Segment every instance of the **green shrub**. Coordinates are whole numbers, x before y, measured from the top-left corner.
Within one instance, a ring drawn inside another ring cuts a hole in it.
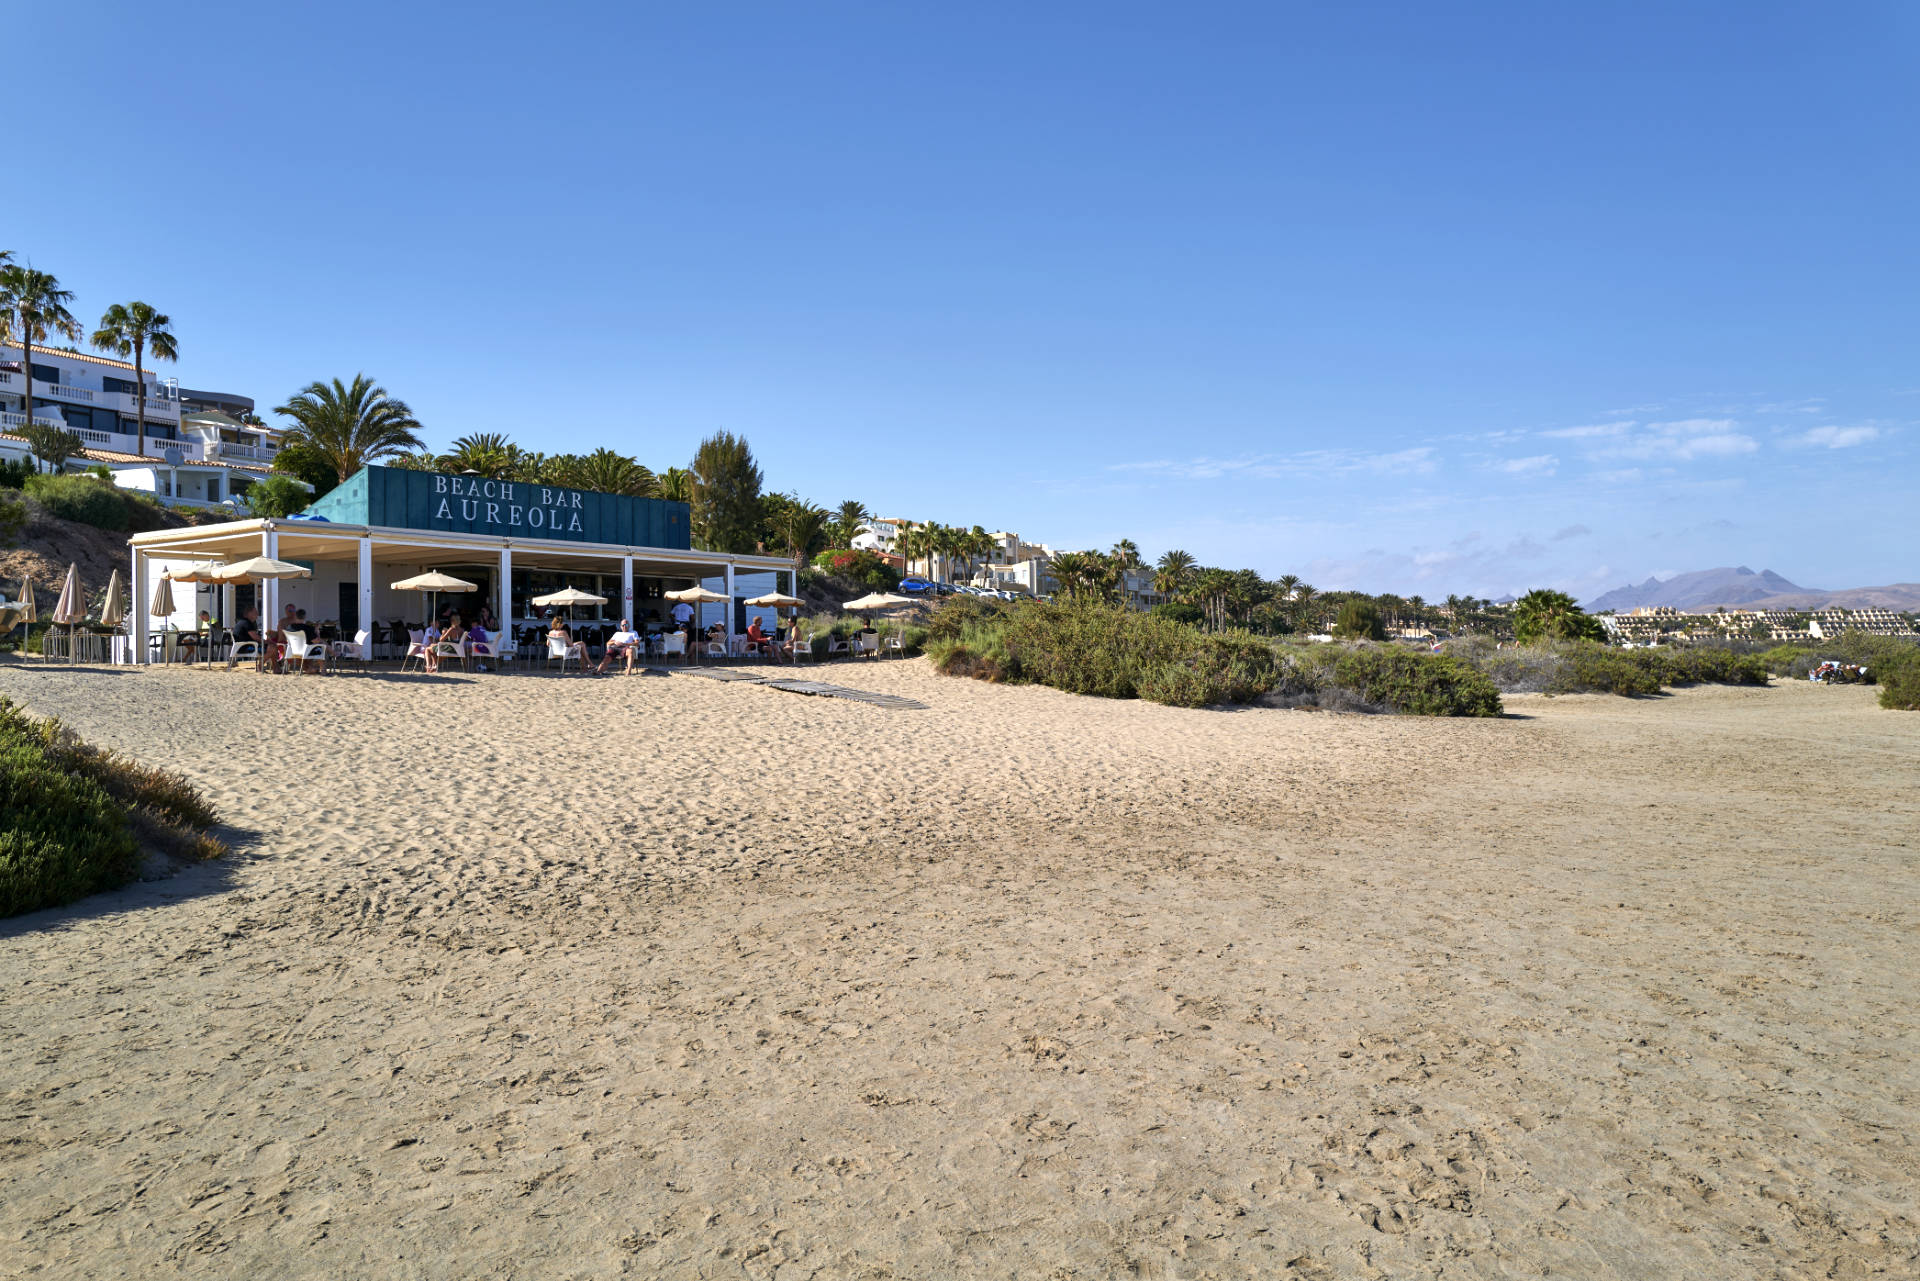
[[[866,587],[870,590],[880,592],[892,591],[897,588],[902,574],[872,550],[830,549],[818,554],[813,561],[815,567],[845,581]]]
[[[0,547],[11,547],[16,543],[25,526],[28,516],[27,505],[18,497],[11,494],[0,494]]]
[[[110,483],[91,476],[46,474],[29,477],[24,490],[57,518],[116,532],[126,531],[130,525],[129,506],[122,492]]]
[[[0,461],[0,488],[17,489],[23,488],[27,480],[36,473],[33,465],[24,459]]]
[[[1879,705],[1890,710],[1920,711],[1920,650],[1909,645],[1907,653],[1894,655],[1884,660],[1876,674],[1880,683]]]
[[[928,637],[930,641],[950,640],[957,639],[970,628],[1004,618],[1016,607],[1018,603],[961,594],[956,594],[943,599],[933,612],[928,625]]]
[[[1360,640],[1385,640],[1386,633],[1378,608],[1371,603],[1359,600],[1350,600],[1341,606],[1332,634],[1338,638]]]
[[[1466,663],[1452,657],[1409,650],[1368,646],[1347,651],[1338,658],[1333,671],[1336,682],[1367,700],[1409,714],[1447,716],[1499,716],[1503,711],[1498,690],[1486,675]]]
[[[312,500],[312,494],[301,481],[292,476],[275,474],[267,476],[251,485],[245,495],[250,516],[265,519],[278,519],[305,510]]]
[[[1196,606],[1181,602],[1166,602],[1152,606],[1150,612],[1153,616],[1188,625],[1199,625],[1204,619],[1204,613]]]
[[[1646,696],[1661,693],[1663,688],[1662,664],[1654,660],[1653,651],[1630,651],[1611,649],[1590,642],[1572,646],[1555,692],[1595,692],[1626,696]]]
[[[31,719],[6,699],[0,699],[0,917],[62,904],[126,883],[139,873],[141,841],[185,857],[213,857],[225,850],[199,830],[215,821],[211,807],[184,778],[82,743],[56,721]]]
[[[1735,653],[1731,650],[1712,646],[1632,651],[1636,654],[1659,655],[1663,660],[1663,681],[1671,685],[1699,684],[1766,685],[1769,670],[1759,655]]]

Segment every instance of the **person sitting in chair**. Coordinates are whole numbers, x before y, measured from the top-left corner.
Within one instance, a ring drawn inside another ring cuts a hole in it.
[[[583,667],[587,660],[586,647],[584,642],[574,640],[564,618],[556,614],[552,618],[551,624],[547,634],[550,645],[557,641],[561,644],[563,653],[567,656],[577,658]]]
[[[625,671],[631,671],[634,654],[638,646],[639,636],[631,629],[630,620],[622,619],[617,630],[609,639],[604,649],[602,660],[596,668],[596,673],[603,673],[616,656],[625,656]]]

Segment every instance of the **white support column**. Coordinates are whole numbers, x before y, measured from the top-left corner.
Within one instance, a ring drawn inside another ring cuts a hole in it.
[[[631,555],[622,555],[622,603],[620,609],[621,617],[632,620],[634,614],[633,573],[633,559]]]
[[[496,613],[501,632],[506,639],[507,645],[511,644],[513,622],[511,608],[512,551],[510,545],[503,543],[498,556],[498,572]]]
[[[148,559],[136,548],[132,550],[132,597],[130,608],[135,620],[132,631],[133,651],[132,661],[136,664],[143,664],[147,662],[149,619],[147,612],[151,604],[151,594],[147,582]]]
[[[735,593],[735,565],[729,561],[725,568],[724,583],[724,590],[728,599],[725,607],[725,631],[729,655],[732,651],[732,641],[734,637]]]
[[[371,536],[362,536],[358,541],[358,597],[359,629],[366,629],[371,636],[374,619],[374,569]]]
[[[261,617],[263,631],[278,628],[280,604],[278,580],[270,579],[259,585],[255,597],[262,602]],[[262,534],[262,555],[270,559],[277,559],[278,537],[269,524]]]

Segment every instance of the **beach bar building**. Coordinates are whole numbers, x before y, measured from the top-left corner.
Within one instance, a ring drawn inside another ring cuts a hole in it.
[[[731,637],[756,615],[771,624],[773,611],[749,609],[746,599],[797,588],[791,559],[693,550],[687,503],[415,470],[368,465],[295,518],[244,520],[135,534],[131,540],[133,599],[148,602],[161,574],[184,575],[197,568],[262,556],[310,567],[313,577],[240,586],[181,582],[173,590],[175,613],[165,620],[135,612],[133,651],[138,662],[149,658],[148,633],[155,627],[191,628],[203,609],[229,627],[249,602],[269,624],[291,603],[316,623],[331,619],[348,639],[375,621],[420,620],[426,603],[417,592],[391,590],[390,584],[433,569],[476,583],[478,592],[452,601],[470,618],[486,603],[504,624],[533,625],[542,613],[530,601],[569,585],[606,597],[605,619],[668,620],[666,592],[699,584],[729,600],[699,607],[698,626],[723,623]]]

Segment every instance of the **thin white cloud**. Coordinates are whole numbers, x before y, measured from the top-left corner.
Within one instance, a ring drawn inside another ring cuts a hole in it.
[[[1529,457],[1505,460],[1496,464],[1497,470],[1514,476],[1553,476],[1557,468],[1558,460],[1554,455],[1538,455]]]
[[[1289,455],[1266,454],[1224,458],[1201,456],[1183,460],[1166,459],[1110,464],[1108,470],[1187,480],[1211,480],[1229,478],[1274,479],[1313,475],[1357,474],[1396,475],[1431,473],[1437,466],[1436,450],[1430,445],[1383,453],[1343,450],[1312,450]]]
[[[1630,420],[1616,422],[1581,425],[1540,431],[1539,435],[1550,438],[1573,439],[1604,437],[1612,437],[1622,435],[1634,428],[1637,424]]]
[[[1870,426],[1841,427],[1829,425],[1814,428],[1794,438],[1791,442],[1802,447],[1836,449],[1848,448],[1876,440],[1881,434],[1878,428]]]
[[[1574,524],[1562,528],[1553,535],[1550,541],[1559,542],[1581,537],[1591,536],[1592,530],[1584,524]]]

